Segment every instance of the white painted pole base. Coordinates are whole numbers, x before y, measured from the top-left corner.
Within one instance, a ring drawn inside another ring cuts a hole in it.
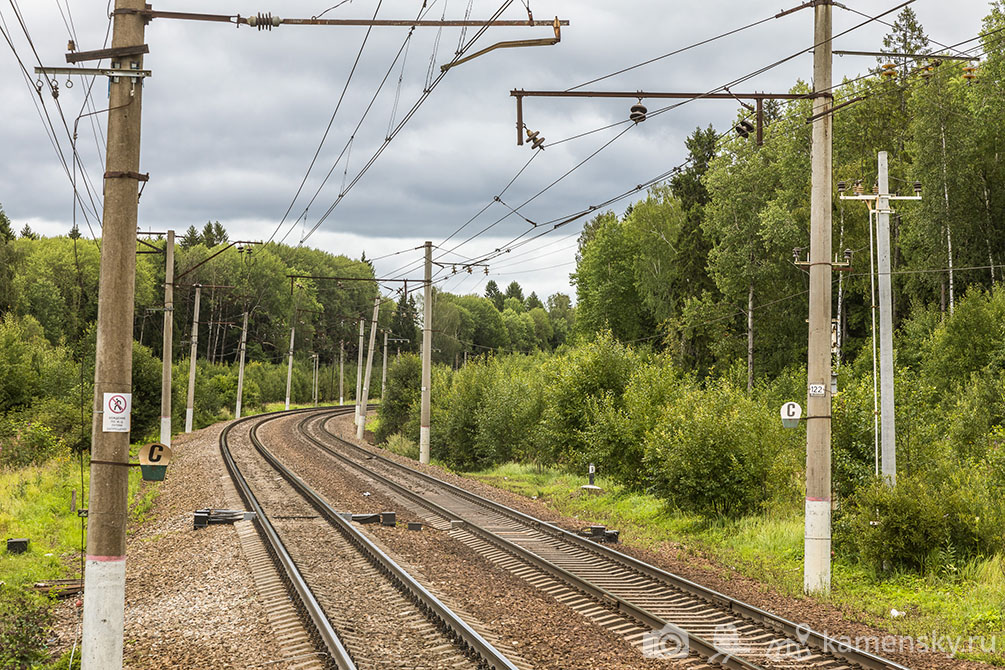
[[[188,407],[186,410],[185,433],[191,433],[193,429],[194,408]]]
[[[235,411],[235,419],[240,419],[241,417],[241,411],[242,407],[240,402],[239,400],[236,404]]]
[[[160,442],[166,446],[170,446],[172,433],[171,428],[172,421],[170,416],[165,417],[161,417],[160,428]]]
[[[115,670],[122,669],[126,564],[124,557],[88,557],[85,567],[84,612],[83,620],[81,670]]]
[[[422,426],[420,429],[420,463],[427,464],[430,462],[430,426]]]
[[[366,422],[365,414],[363,414],[357,424],[357,440],[363,441],[364,436]]]
[[[831,501],[807,499],[805,503],[805,537],[804,560],[804,591],[808,594],[829,594],[831,585]]]

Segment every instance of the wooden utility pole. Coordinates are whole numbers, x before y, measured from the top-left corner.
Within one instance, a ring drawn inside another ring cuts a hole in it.
[[[164,309],[163,328],[162,363],[161,416],[160,427],[160,442],[170,447],[172,434],[172,380],[173,346],[173,318],[174,256],[175,234],[173,230],[168,230],[166,235],[165,260]]]
[[[388,333],[385,329],[384,333],[382,370],[381,389],[381,402],[383,402],[386,396],[385,396],[387,373],[388,345]]]
[[[241,418],[242,403],[243,395],[244,374],[248,323],[249,314],[245,310],[243,317],[242,333],[239,348],[239,372],[235,411],[235,419]]]
[[[87,533],[82,637],[85,642],[81,659],[82,670],[115,670],[122,667],[126,569],[125,544],[128,507],[129,414],[131,407],[132,341],[134,309],[136,240],[140,152],[142,79],[114,76],[110,81],[102,240],[99,284],[90,477],[90,497]],[[117,11],[145,9],[144,0],[115,0],[112,48],[132,47],[144,44],[145,22],[141,16]],[[112,69],[142,69],[141,54],[111,60]]]
[[[431,372],[432,310],[432,241],[426,241],[424,245],[425,249],[423,324],[422,343],[421,399],[420,414],[420,463],[428,464],[430,459],[430,406]]]
[[[369,339],[369,344],[365,374],[362,390],[360,405],[361,419],[357,426],[357,439],[362,440],[364,435],[365,429],[367,407],[371,378],[377,327],[381,297],[379,293],[374,301],[373,317]]]
[[[355,398],[354,396],[355,406],[354,424],[357,428],[361,421],[361,409],[360,404],[362,385],[363,363],[364,335],[364,319],[360,317],[359,324],[358,361],[356,379]]]
[[[813,594],[829,594],[831,582],[831,319],[832,232],[831,225],[832,191],[832,81],[832,3],[826,0],[815,5],[814,60],[813,81],[814,91],[812,142],[808,364],[807,435],[807,481],[805,510],[804,591]]]
[[[339,370],[339,405],[344,405],[344,340],[340,340]]]
[[[185,430],[186,433],[191,433],[193,429],[194,407],[194,399],[198,337],[199,317],[200,309],[201,285],[196,284],[195,289],[192,328],[190,342],[190,364],[187,396]]]

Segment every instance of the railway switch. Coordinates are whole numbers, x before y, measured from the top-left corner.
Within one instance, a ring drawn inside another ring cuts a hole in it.
[[[206,528],[209,525],[232,524],[237,521],[254,519],[257,514],[253,511],[222,509],[207,509],[196,510],[194,514],[194,529]]]

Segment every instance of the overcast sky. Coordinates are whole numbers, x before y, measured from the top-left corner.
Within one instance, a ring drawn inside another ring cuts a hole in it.
[[[446,251],[491,225],[605,145],[627,126],[622,125],[546,149],[503,194],[503,189],[532,156],[531,147],[515,145],[515,106],[510,89],[565,89],[797,6],[800,0],[706,0],[702,2],[529,0],[536,20],[559,16],[570,21],[558,46],[497,50],[451,70],[372,166],[304,243],[336,253],[374,258],[402,250],[410,251],[377,262],[378,275],[387,276],[403,267],[410,278],[421,276],[413,249],[427,239],[438,244],[489,204],[488,210],[442,247]],[[146,68],[154,72],[144,88],[141,172],[151,174],[138,209],[141,229],[183,229],[218,219],[235,239],[269,239],[290,206],[339,99],[365,35],[366,28],[282,26],[268,33],[224,24],[156,19],[148,26]],[[408,28],[373,28],[314,168],[277,237],[295,245],[314,227],[421,94],[439,37],[433,70],[453,58],[461,29],[416,28],[403,58],[394,61],[408,34]],[[624,134],[580,168],[519,211],[532,222],[549,221],[611,198],[681,163],[686,156],[683,140],[698,125],[727,129],[736,115],[736,102],[700,101],[652,118]],[[73,216],[71,185],[32,100],[38,101],[5,41],[0,40],[0,202],[19,230],[26,223],[47,236],[67,233]],[[813,12],[804,10],[587,87],[594,90],[707,91],[811,46]],[[462,273],[441,285],[450,292],[482,291],[488,277],[504,285],[514,279],[543,297],[557,291],[575,293],[568,280],[580,221],[515,250],[491,264],[490,275]],[[108,27],[106,0],[16,0],[42,63],[63,66],[70,20],[80,51],[101,48]],[[634,100],[526,99],[524,122],[551,142],[622,121]],[[930,38],[948,46],[978,35],[987,0],[917,0],[913,6]],[[231,14],[273,11],[288,18],[310,18],[337,4],[339,0],[264,2],[153,0],[154,9]],[[78,148],[90,181],[100,196],[105,114],[80,119]],[[810,79],[811,55],[802,55],[733,89],[786,92],[797,79]],[[475,259],[525,232],[532,224],[513,214],[455,252]],[[889,27],[875,23],[836,39],[835,49],[878,50]],[[71,132],[84,101],[87,80],[74,76],[72,89],[61,76],[59,102]],[[28,71],[38,64],[9,2],[3,2],[0,17]],[[470,52],[498,41],[550,37],[551,28],[491,28]],[[328,18],[371,18],[379,0],[349,0],[324,15]],[[467,0],[426,0],[427,19],[464,18]],[[379,19],[415,19],[422,2],[387,0],[380,4]],[[872,58],[835,57],[835,80],[875,65]],[[56,126],[58,143],[69,158],[69,136],[47,91],[43,101]],[[898,5],[898,1],[848,0],[848,8],[874,15]],[[835,34],[863,22],[863,16],[835,7]],[[503,0],[474,0],[471,18],[487,19]],[[92,90],[93,110],[105,108],[106,82],[99,78]],[[353,131],[386,73],[388,79],[351,143]],[[526,19],[526,8],[517,0],[502,18]],[[611,206],[622,213],[631,198]],[[90,235],[78,209],[81,230]]]

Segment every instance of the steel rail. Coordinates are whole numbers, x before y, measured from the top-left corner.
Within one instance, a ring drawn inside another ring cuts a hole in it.
[[[360,550],[375,567],[397,583],[398,587],[422,609],[427,612],[458,641],[462,649],[476,656],[481,663],[497,670],[518,670],[514,664],[402,568],[333,508],[316,492],[281,462],[264,445],[257,436],[257,430],[265,421],[254,425],[250,433],[252,443],[269,464],[332,525]],[[348,414],[343,409],[334,414],[322,409],[324,415]],[[307,419],[312,418],[312,409],[298,411],[307,413]],[[273,416],[269,421],[281,417]]]
[[[515,543],[467,520],[396,482],[340,454],[307,433],[303,426],[314,417],[309,416],[297,424],[302,436],[327,453],[383,484],[416,503],[449,520],[463,521],[465,528],[500,549],[514,555],[619,613],[630,617],[656,630],[674,624],[576,575]],[[717,647],[710,641],[688,632],[689,643],[699,654],[709,659],[716,658],[720,665],[735,670],[762,670],[760,667]],[[332,435],[336,439],[355,448],[360,448]]]
[[[256,514],[254,522],[277,566],[281,568],[289,590],[293,591],[299,600],[302,615],[306,614],[307,622],[313,630],[316,644],[319,640],[327,651],[330,665],[334,664],[339,670],[356,670],[356,666],[348,651],[342,643],[323,610],[262,508],[231,454],[227,442],[230,431],[239,424],[256,421],[262,423],[278,412],[270,415],[259,415],[238,420],[226,426],[220,434],[219,443],[225,463],[242,499]]]
[[[873,654],[809,628],[691,581],[554,525],[415,469],[403,465],[391,459],[342,439],[322,425],[321,430],[333,439],[382,462],[397,470],[419,478],[428,484],[445,489],[459,497],[539,530],[578,548],[584,549],[649,577],[668,586],[675,588],[770,629],[801,641],[811,648],[870,670],[911,670],[905,666]]]

